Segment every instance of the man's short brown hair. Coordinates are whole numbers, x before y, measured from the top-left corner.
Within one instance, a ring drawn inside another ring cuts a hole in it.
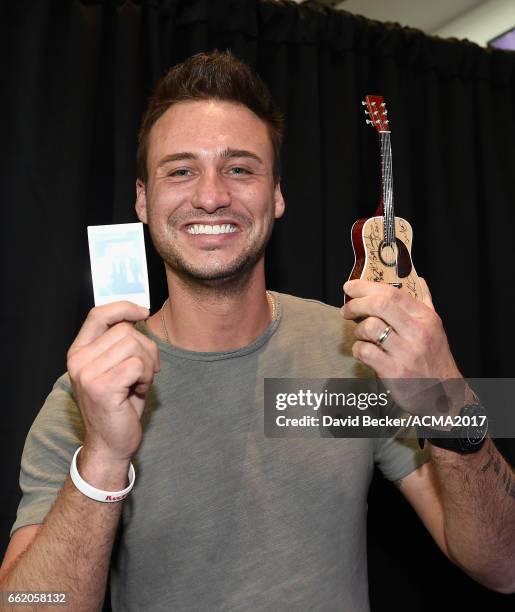
[[[168,72],[158,83],[143,118],[138,137],[137,162],[137,177],[146,183],[148,178],[147,159],[147,149],[150,130],[157,120],[175,103],[183,101],[191,101],[215,99],[242,104],[248,108],[267,125],[272,143],[274,156],[273,165],[274,184],[278,182],[280,177],[280,151],[283,135],[283,117],[275,103],[267,86],[245,63],[234,57],[230,51],[215,51],[208,53],[200,53],[192,56],[182,63],[174,66]]]

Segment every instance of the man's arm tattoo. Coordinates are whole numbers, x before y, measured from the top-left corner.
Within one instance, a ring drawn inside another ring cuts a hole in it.
[[[482,473],[488,472],[493,465],[493,470],[498,479],[502,481],[501,485],[504,489],[506,494],[515,500],[515,482],[514,475],[508,471],[508,466],[506,461],[501,477],[501,462],[499,452],[490,438],[487,443],[488,460],[481,468]]]

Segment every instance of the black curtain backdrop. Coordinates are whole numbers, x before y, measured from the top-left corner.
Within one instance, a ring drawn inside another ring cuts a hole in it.
[[[376,133],[365,126],[360,99],[369,92],[386,96],[391,119],[396,213],[409,219],[414,227],[414,259],[418,272],[427,279],[457,360],[466,376],[513,376],[513,304],[515,300],[514,234],[515,102],[515,55],[508,53],[487,51],[469,43],[429,38],[421,33],[307,5],[253,0],[144,0],[133,2],[17,0],[2,6],[1,173],[3,293],[1,322],[4,351],[1,430],[3,502],[0,509],[0,554],[4,550],[19,498],[18,481],[19,462],[25,436],[54,380],[65,370],[65,354],[93,301],[85,226],[134,221],[134,162],[137,126],[153,84],[170,66],[199,51],[228,48],[252,65],[268,84],[288,120],[283,153],[283,189],[287,203],[287,215],[277,223],[266,261],[269,287],[341,306],[342,286],[354,264],[349,231],[356,217],[371,215],[377,206],[379,173]],[[429,611],[436,609],[513,610],[514,598],[486,591],[446,561],[400,494],[376,474],[370,496],[369,523],[370,590],[372,610]],[[159,308],[165,296],[164,273],[146,235],[153,309]],[[497,442],[507,457],[514,458],[513,440]]]

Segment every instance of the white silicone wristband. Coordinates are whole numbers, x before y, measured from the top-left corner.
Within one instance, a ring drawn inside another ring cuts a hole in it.
[[[129,475],[129,485],[123,490],[115,492],[104,491],[96,488],[87,483],[80,475],[77,468],[76,459],[79,452],[82,448],[81,445],[76,451],[73,457],[70,469],[70,475],[73,482],[77,489],[86,496],[96,501],[111,503],[120,501],[126,498],[134,486],[135,480],[135,471],[132,463],[130,464]]]

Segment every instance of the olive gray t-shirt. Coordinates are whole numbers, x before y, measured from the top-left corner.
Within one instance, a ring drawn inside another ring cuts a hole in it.
[[[113,611],[241,612],[256,611],[322,611],[365,612],[369,609],[367,580],[366,537],[367,494],[375,462],[390,481],[402,478],[428,460],[428,455],[406,439],[347,439],[343,438],[275,439],[263,437],[263,395],[264,377],[326,378],[371,376],[369,371],[352,359],[353,323],[344,321],[338,309],[321,303],[277,293],[278,307],[276,317],[262,335],[245,348],[221,353],[198,353],[173,347],[158,340],[141,324],[138,328],[159,343],[162,370],[156,375],[143,415],[143,441],[133,460],[136,471],[136,485],[125,502],[111,563],[111,594]],[[23,453],[20,480],[23,495],[12,532],[25,525],[43,523],[66,477],[74,451],[82,443],[83,427],[80,412],[72,396],[69,379],[66,374],[58,380],[29,432]]]

